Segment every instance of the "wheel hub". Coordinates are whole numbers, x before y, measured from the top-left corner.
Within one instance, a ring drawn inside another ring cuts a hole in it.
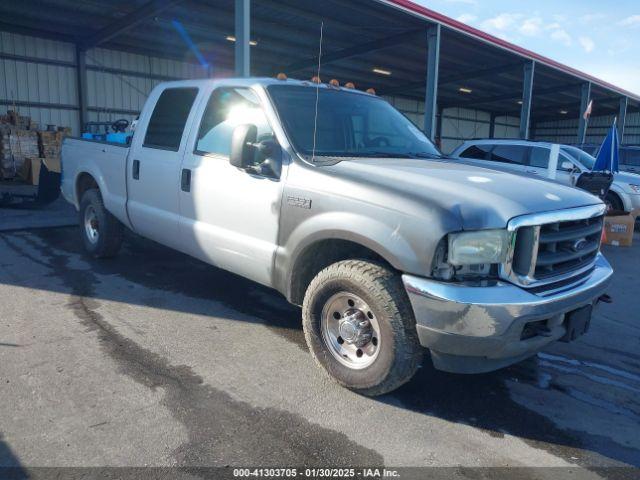
[[[364,312],[357,310],[346,311],[346,316],[342,318],[339,324],[339,332],[344,341],[351,345],[361,347],[367,344],[372,339],[372,332],[371,325]]]
[[[371,365],[377,357],[380,349],[380,329],[378,321],[369,305],[360,297],[349,292],[340,292],[329,298],[322,309],[321,325],[322,337],[329,351],[340,363],[353,369],[362,369]]]

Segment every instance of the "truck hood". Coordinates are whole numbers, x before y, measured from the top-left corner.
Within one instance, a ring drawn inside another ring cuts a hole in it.
[[[444,160],[388,159],[358,159],[342,161],[329,167],[336,175],[359,185],[370,184],[417,202],[430,209],[437,208],[458,216],[462,229],[504,228],[510,219],[526,214],[566,209],[602,203],[598,198],[582,190],[565,186],[549,181],[530,178],[477,166]]]

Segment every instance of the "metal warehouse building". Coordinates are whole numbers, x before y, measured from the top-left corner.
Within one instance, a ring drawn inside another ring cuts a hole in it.
[[[4,0],[0,5],[0,109],[16,109],[43,125],[70,126],[77,136],[85,122],[135,118],[151,88],[161,81],[184,78],[231,76],[272,76],[282,71],[295,78],[309,78],[316,74],[321,23],[323,28],[322,80],[353,81],[359,89],[374,88],[449,152],[466,137],[517,137],[573,143],[600,141],[616,115],[623,143],[640,144],[640,97],[617,87],[475,29],[406,0],[70,0]],[[587,122],[580,116],[593,98],[593,117]]]

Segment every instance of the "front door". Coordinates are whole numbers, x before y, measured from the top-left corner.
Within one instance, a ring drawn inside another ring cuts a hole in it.
[[[128,190],[127,211],[134,230],[144,236],[169,246],[180,249],[179,240],[179,199],[180,169],[184,148],[183,134],[190,117],[190,113],[198,92],[198,88],[169,88],[159,92],[154,92],[157,96],[155,106],[149,118],[141,118],[141,126],[147,125],[143,138],[137,138],[132,146],[127,168],[127,182]],[[152,95],[150,102],[154,100]]]
[[[209,263],[267,285],[271,285],[273,259],[276,252],[280,206],[282,194],[282,181],[242,170],[230,164],[229,160],[232,132],[237,125],[254,124],[258,131],[258,142],[275,138],[257,94],[248,87],[220,87],[213,90],[208,101],[198,109],[202,118],[200,126],[192,132],[189,143],[190,147],[183,160],[182,172],[190,181],[181,188],[182,238],[188,253]],[[285,176],[286,164],[281,177]]]

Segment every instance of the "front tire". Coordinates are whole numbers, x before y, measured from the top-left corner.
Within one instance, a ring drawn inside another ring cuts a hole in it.
[[[309,285],[303,303],[303,326],[306,340],[314,358],[325,371],[341,385],[363,395],[374,396],[390,392],[411,379],[422,362],[423,350],[418,341],[413,312],[400,278],[396,272],[377,263],[361,260],[348,260],[333,264],[321,271]]]
[[[89,189],[82,196],[80,204],[79,217],[80,231],[85,249],[89,254],[95,258],[107,258],[115,256],[118,252],[121,246],[123,237],[123,225],[111,214],[105,209],[100,192],[96,189]]]

